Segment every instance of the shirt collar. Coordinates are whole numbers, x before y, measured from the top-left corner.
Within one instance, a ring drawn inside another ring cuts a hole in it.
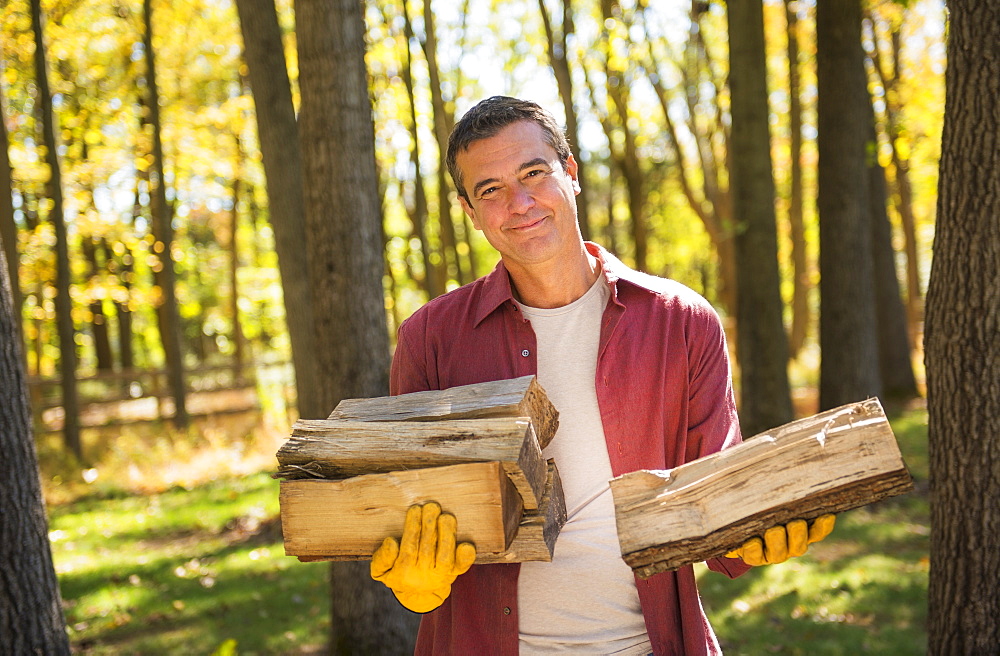
[[[482,285],[482,291],[477,305],[474,319],[477,326],[488,316],[505,303],[514,301],[513,292],[509,274],[501,258],[492,272],[483,278]],[[604,248],[594,242],[584,242],[588,252],[599,260],[602,272],[610,288],[612,302],[624,307],[618,299],[617,283],[620,279],[631,281],[633,271]]]

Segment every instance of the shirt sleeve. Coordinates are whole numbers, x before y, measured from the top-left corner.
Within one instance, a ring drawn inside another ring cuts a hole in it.
[[[706,304],[696,312],[691,338],[688,428],[686,457],[689,461],[712,454],[742,442],[732,383],[730,362],[726,338],[720,319],[714,310]]]
[[[396,395],[431,390],[427,373],[427,356],[424,336],[426,331],[426,322],[419,312],[402,323],[397,332],[397,343],[390,368],[390,395]]]
[[[732,385],[731,370],[727,343],[721,321],[713,309],[707,307],[699,314],[702,320],[699,332],[703,339],[697,340],[698,346],[692,353],[692,366],[688,455],[689,459],[703,457],[740,443],[742,439]],[[706,563],[710,570],[720,573],[730,578],[736,578],[752,568],[738,558],[709,558]]]

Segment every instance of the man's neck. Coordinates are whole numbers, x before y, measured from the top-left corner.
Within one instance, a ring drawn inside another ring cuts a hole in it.
[[[515,295],[520,302],[530,307],[541,308],[554,308],[566,306],[582,297],[593,285],[601,274],[601,267],[598,259],[583,248],[579,258],[574,258],[570,261],[558,261],[530,267],[507,266]]]

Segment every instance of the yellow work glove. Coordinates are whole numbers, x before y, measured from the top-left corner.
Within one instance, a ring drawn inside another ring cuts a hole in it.
[[[778,525],[765,531],[763,539],[756,537],[747,541],[740,547],[726,554],[726,557],[733,558],[739,557],[747,564],[753,566],[781,563],[793,557],[800,556],[806,552],[808,545],[822,540],[832,532],[835,522],[835,515],[827,514],[815,519],[811,525],[804,520],[793,520],[784,526]]]
[[[422,506],[414,505],[407,510],[401,543],[397,543],[396,538],[387,537],[373,555],[370,567],[371,576],[391,589],[400,603],[412,612],[425,613],[438,608],[451,593],[451,585],[457,576],[467,571],[475,560],[476,552],[473,544],[464,542],[456,546],[457,520],[451,513],[442,513],[438,503],[430,502]]]

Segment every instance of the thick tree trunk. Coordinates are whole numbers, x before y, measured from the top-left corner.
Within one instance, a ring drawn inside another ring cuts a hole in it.
[[[0,561],[3,565],[0,577],[0,654],[70,654],[59,590],[48,539],[48,527],[42,495],[28,401],[22,344],[18,334],[19,317],[13,313],[12,291],[7,274],[5,253],[0,249],[0,357],[0,453],[0,518]]]
[[[317,396],[317,366],[313,356],[315,349],[308,261],[302,252],[306,243],[305,203],[302,185],[302,159],[290,84],[283,50],[281,30],[273,0],[237,0],[251,87],[254,95],[261,152],[267,181],[268,213],[274,234],[296,380],[298,413],[303,418],[322,418],[327,412]]]
[[[927,298],[926,355],[928,386],[931,495],[931,554],[928,633],[930,654],[994,654],[1000,642],[1000,588],[997,584],[1000,552],[994,545],[1000,526],[1000,307],[1000,176],[1000,117],[996,110],[1000,89],[1000,6],[989,0],[955,0],[949,3],[950,17],[945,116],[941,154],[934,256]]]
[[[301,88],[300,135],[303,156],[309,260],[311,265],[316,347],[315,355],[321,374],[319,397],[329,413],[341,399],[387,395],[389,351],[382,282],[384,258],[374,147],[374,132],[365,65],[364,22],[361,3],[350,0],[299,0],[295,3]],[[367,563],[341,563],[331,566],[332,618],[332,650],[337,653],[406,653],[412,651],[417,617],[402,609],[387,588],[370,579]]]
[[[152,206],[153,230],[157,243],[154,249],[158,254],[160,266],[155,278],[162,295],[162,304],[158,307],[168,384],[174,403],[173,423],[178,428],[187,427],[189,420],[186,404],[186,391],[180,319],[176,294],[176,277],[175,264],[172,253],[174,234],[171,209],[167,201],[160,107],[153,46],[151,0],[144,0],[143,6],[144,24],[144,38],[149,110],[149,121],[152,126],[154,169],[156,178],[153,182]]]
[[[789,134],[790,182],[788,219],[791,250],[793,285],[791,326],[789,332],[789,355],[794,359],[805,343],[811,316],[808,294],[810,288],[807,249],[804,222],[804,205],[802,159],[802,110],[799,68],[799,30],[795,4],[790,0],[785,0],[785,10],[787,26],[787,54],[789,70]]]
[[[730,46],[732,124],[731,147],[731,189],[734,214],[738,220],[736,235],[736,258],[738,271],[737,320],[737,349],[741,378],[741,425],[745,434],[753,435],[791,421],[793,415],[787,371],[788,347],[782,316],[783,312],[778,265],[775,195],[770,149],[769,118],[764,41],[763,7],[759,0],[731,0],[727,3]]]
[[[821,410],[879,395],[881,391],[879,371],[870,223],[868,217],[866,150],[869,104],[867,95],[859,93],[858,79],[863,73],[860,0],[817,0],[817,20],[818,153],[818,202],[820,225],[820,343],[822,355],[820,377],[819,404]]]
[[[57,149],[52,101],[48,80],[41,12],[41,0],[31,0],[32,22],[35,40],[35,60],[36,78],[46,154],[46,162],[50,170],[48,187],[51,203],[49,218],[54,228],[56,244],[56,296],[55,301],[60,357],[60,375],[64,416],[63,434],[66,447],[82,462],[83,456],[79,422],[79,411],[76,376],[77,361],[74,324],[72,316],[72,301],[70,293],[71,276],[67,228],[64,220],[61,172]]]

